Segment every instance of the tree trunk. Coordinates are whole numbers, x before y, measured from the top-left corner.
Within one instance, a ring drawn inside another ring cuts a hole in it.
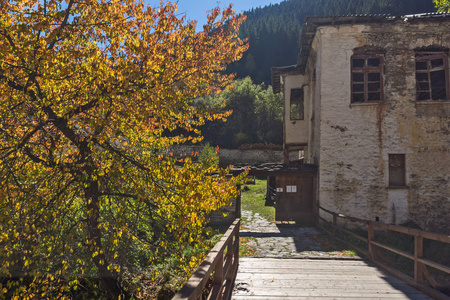
[[[89,180],[89,184],[85,189],[85,195],[87,203],[87,220],[89,241],[90,243],[88,246],[89,253],[93,256],[96,251],[96,256],[92,258],[98,270],[98,275],[104,287],[113,299],[117,299],[121,294],[124,299],[128,299],[131,297],[124,291],[123,291],[118,280],[119,276],[116,272],[108,270],[107,266],[109,263],[105,255],[104,256],[105,251],[100,252],[103,248],[101,238],[101,231],[99,227],[100,213],[98,181]]]

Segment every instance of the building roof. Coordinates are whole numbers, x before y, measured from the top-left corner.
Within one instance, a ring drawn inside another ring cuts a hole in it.
[[[262,176],[272,176],[303,173],[313,173],[317,172],[317,166],[312,164],[305,164],[301,162],[291,162],[290,164],[274,163],[268,163],[256,165],[244,165],[246,164],[233,165],[230,171],[231,174],[236,175],[241,173],[247,170],[249,173],[249,175]]]
[[[277,93],[281,91],[281,85],[280,76],[286,74],[303,74],[306,68],[306,64],[310,53],[312,42],[316,33],[316,29],[320,26],[333,26],[347,24],[385,23],[398,21],[411,22],[434,22],[443,20],[448,21],[450,20],[450,13],[425,13],[399,16],[381,15],[359,15],[337,16],[324,16],[320,17],[314,16],[305,18],[305,22],[302,27],[301,42],[301,48],[298,56],[298,60],[296,65],[284,67],[275,67],[271,68],[272,82],[274,92]]]

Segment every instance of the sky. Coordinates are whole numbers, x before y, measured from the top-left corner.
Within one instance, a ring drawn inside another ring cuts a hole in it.
[[[215,0],[173,0],[170,2],[178,2],[178,13],[182,14],[186,13],[187,19],[194,20],[198,20],[197,26],[197,30],[201,30],[203,25],[206,21],[206,12],[217,6],[221,8],[227,7],[231,3],[233,3],[233,9],[238,13],[249,10],[252,8],[262,7],[266,6],[270,4],[276,4],[282,2],[282,0],[223,0],[219,1]],[[160,0],[146,0],[146,3],[155,6],[159,6]]]

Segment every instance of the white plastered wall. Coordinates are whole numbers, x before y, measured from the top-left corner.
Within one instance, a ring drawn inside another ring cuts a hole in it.
[[[319,169],[319,201],[322,206],[340,213],[373,220],[378,217],[381,222],[400,224],[412,220],[424,229],[433,230],[445,227],[445,221],[449,229],[450,211],[449,180],[450,142],[448,137],[450,102],[417,104],[415,100],[414,48],[437,43],[450,47],[450,33],[449,26],[440,25],[434,29],[440,31],[435,36],[422,25],[389,23],[389,25],[349,25],[318,27],[315,40],[320,41],[317,56],[316,110],[315,134],[321,140],[315,142]],[[372,104],[351,104],[351,80],[350,60],[354,48],[366,45],[381,47],[386,50],[384,81],[385,102]],[[406,154],[406,187],[395,189],[388,187],[388,155],[399,153]]]
[[[308,102],[310,91],[309,87],[306,81],[306,77],[302,75],[283,75],[284,91],[284,98],[285,104],[284,115],[285,125],[284,132],[285,144],[304,144],[308,143],[309,119],[309,102]],[[290,100],[291,90],[296,88],[303,88],[304,92],[304,120],[290,120]]]

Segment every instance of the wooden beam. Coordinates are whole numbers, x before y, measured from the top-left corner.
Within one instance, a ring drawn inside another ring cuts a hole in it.
[[[423,237],[419,236],[415,236],[414,239],[414,258],[413,256],[414,264],[414,280],[416,284],[422,284],[423,282],[423,272],[424,267],[423,263],[421,263],[418,259],[423,257]]]
[[[420,258],[416,259],[421,263],[432,267],[448,274],[450,274],[450,268],[441,264],[437,263],[434,262],[426,259]]]
[[[391,246],[386,245],[378,242],[372,241],[372,244],[390,251],[412,260],[414,260],[414,255]]]

